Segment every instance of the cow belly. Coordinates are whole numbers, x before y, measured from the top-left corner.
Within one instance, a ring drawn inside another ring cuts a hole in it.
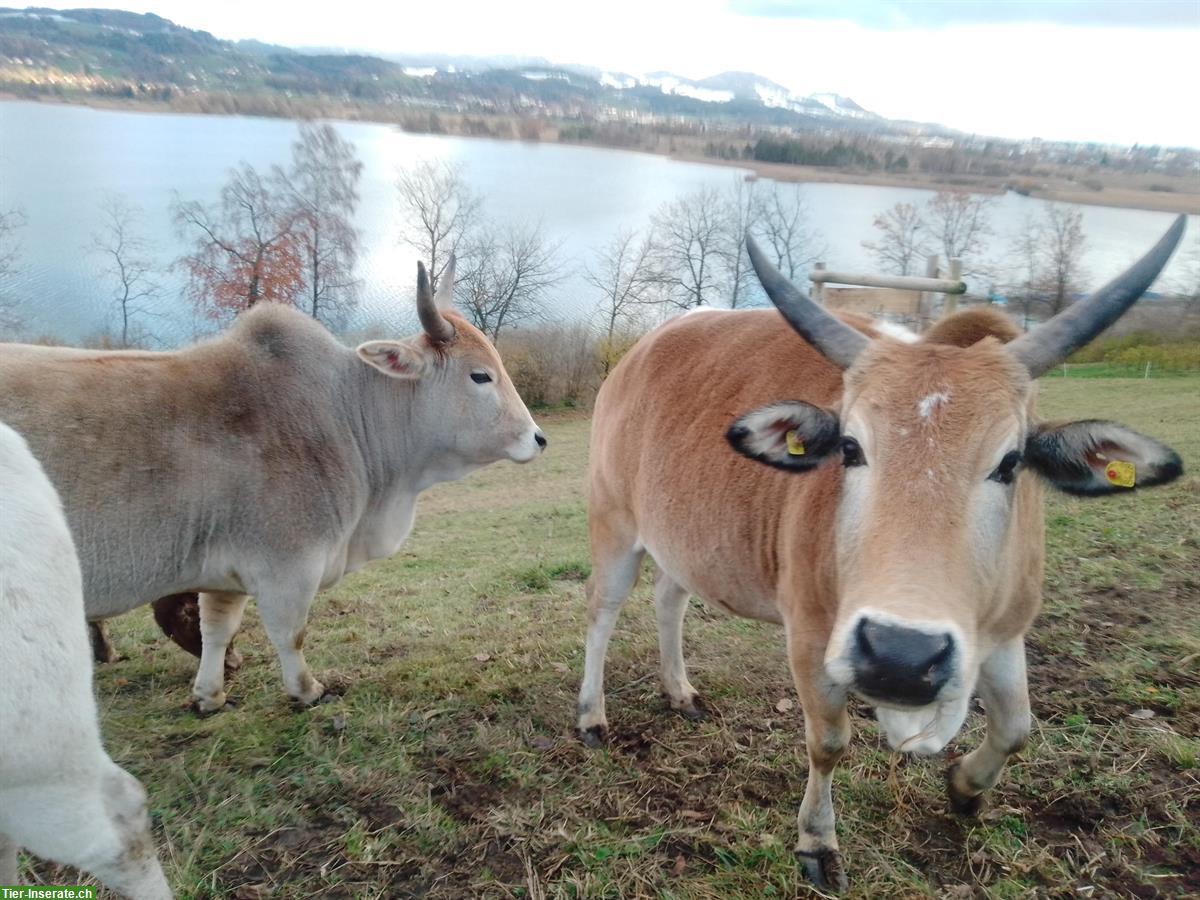
[[[642,536],[642,543],[661,570],[674,581],[709,604],[731,614],[775,624],[782,624],[782,618],[772,592],[765,588],[740,559],[709,549],[697,554],[695,546],[678,546],[670,540],[656,540]]]

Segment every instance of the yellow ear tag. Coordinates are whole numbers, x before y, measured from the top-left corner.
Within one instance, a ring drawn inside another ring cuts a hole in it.
[[[1106,477],[1110,484],[1124,488],[1134,488],[1136,481],[1136,468],[1134,464],[1126,461],[1115,460],[1108,463],[1105,470]]]
[[[801,456],[805,454],[805,447],[802,441],[799,439],[797,430],[791,430],[786,433],[786,444],[788,454],[792,456]]]

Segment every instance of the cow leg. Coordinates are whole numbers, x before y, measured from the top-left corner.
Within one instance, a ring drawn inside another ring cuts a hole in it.
[[[987,721],[985,740],[981,745],[947,770],[947,787],[950,806],[954,812],[965,815],[975,815],[981,810],[984,792],[994,786],[1008,758],[1025,747],[1031,727],[1031,716],[1028,692],[1023,637],[1000,644],[981,665],[978,692],[985,706]]]
[[[18,885],[18,845],[4,834],[0,832],[0,885],[14,886]]]
[[[139,900],[169,900],[171,894],[155,852],[146,805],[146,794],[137,780],[106,759],[103,768],[90,783],[61,783],[25,786],[0,797],[12,820],[5,827],[20,834],[20,843],[34,855],[85,870],[118,893]]]
[[[683,622],[687,609],[689,592],[660,569],[655,586],[655,606],[659,636],[661,671],[661,684],[672,708],[692,719],[704,719],[705,714],[700,703],[700,696],[688,679],[683,651]]]
[[[107,631],[104,620],[97,620],[87,622],[94,662],[99,663],[110,663],[118,661],[119,657]]]
[[[228,645],[240,627],[247,599],[246,594],[204,592],[199,595],[199,613],[202,648],[199,668],[193,686],[193,697],[197,711],[210,714],[223,708],[227,699],[224,688],[225,660]]]
[[[844,692],[823,687],[823,654],[822,649],[805,642],[793,627],[788,627],[789,660],[804,716],[806,748],[809,760],[808,778],[798,817],[798,840],[795,851],[808,878],[820,889],[842,891],[848,887],[837,839],[832,794],[832,774],[849,741],[850,727]]]
[[[263,624],[279,658],[285,689],[291,698],[304,705],[312,705],[324,695],[325,687],[312,676],[303,653],[308,611],[318,588],[315,580],[311,585],[290,590],[284,585],[272,585],[266,590],[255,593],[256,603]]]
[[[609,529],[592,522],[593,572],[587,583],[588,605],[588,629],[586,639],[584,671],[578,702],[577,735],[589,746],[598,746],[604,743],[607,727],[603,680],[607,648],[622,606],[637,582],[644,551],[634,540],[618,540]]]

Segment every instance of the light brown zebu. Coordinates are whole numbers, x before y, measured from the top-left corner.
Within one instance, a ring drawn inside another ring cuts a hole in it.
[[[406,339],[368,341],[351,350],[318,323],[295,309],[263,303],[245,312],[218,338],[175,352],[96,351],[0,344],[0,417],[26,438],[60,494],[80,556],[87,618],[103,619],[170,595],[199,592],[199,628],[204,647],[192,694],[202,713],[225,706],[224,659],[250,594],[254,596],[261,620],[278,656],[287,695],[304,704],[316,702],[326,689],[309,671],[303,652],[308,611],[316,593],[373,560],[389,556],[403,544],[413,524],[419,493],[501,459],[529,463],[547,446],[490,341],[452,309],[453,263],[434,294],[423,266],[418,265],[417,310],[424,332]]]
[[[1004,314],[984,309],[960,312],[911,342],[880,332],[867,319],[834,316],[816,305],[777,271],[748,239],[752,262],[767,293],[800,338],[771,310],[697,312],[672,321],[640,341],[608,378],[596,402],[591,447],[589,515],[592,560],[585,670],[579,701],[578,732],[587,743],[600,744],[607,726],[603,690],[604,659],[614,624],[647,552],[659,566],[655,592],[663,689],[674,709],[702,715],[682,654],[682,623],[689,593],[736,614],[783,625],[790,666],[804,715],[810,774],[799,814],[798,854],[810,879],[827,888],[845,887],[831,795],[832,770],[849,740],[848,694],[857,694],[875,707],[881,729],[897,750],[928,754],[940,751],[962,726],[972,693],[981,696],[987,711],[986,740],[947,772],[949,800],[957,812],[975,812],[1010,755],[1024,746],[1031,725],[1023,637],[1040,608],[1043,560],[1042,482],[1082,496],[1127,491],[1171,481],[1183,471],[1177,454],[1151,439],[1113,422],[1042,423],[1035,412],[1035,379],[1116,320],[1151,284],[1183,234],[1182,216],[1142,261],[1084,302],[1020,337]]]

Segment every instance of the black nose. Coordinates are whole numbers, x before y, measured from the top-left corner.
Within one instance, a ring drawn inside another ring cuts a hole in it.
[[[548,440],[544,434],[544,433],[539,430],[535,432],[534,438],[539,447],[544,450],[548,444]]]
[[[953,673],[955,642],[950,634],[933,634],[896,625],[877,622],[865,618],[860,620],[855,632],[855,644],[852,655],[856,689],[872,699],[904,705],[923,706],[933,702]]]

